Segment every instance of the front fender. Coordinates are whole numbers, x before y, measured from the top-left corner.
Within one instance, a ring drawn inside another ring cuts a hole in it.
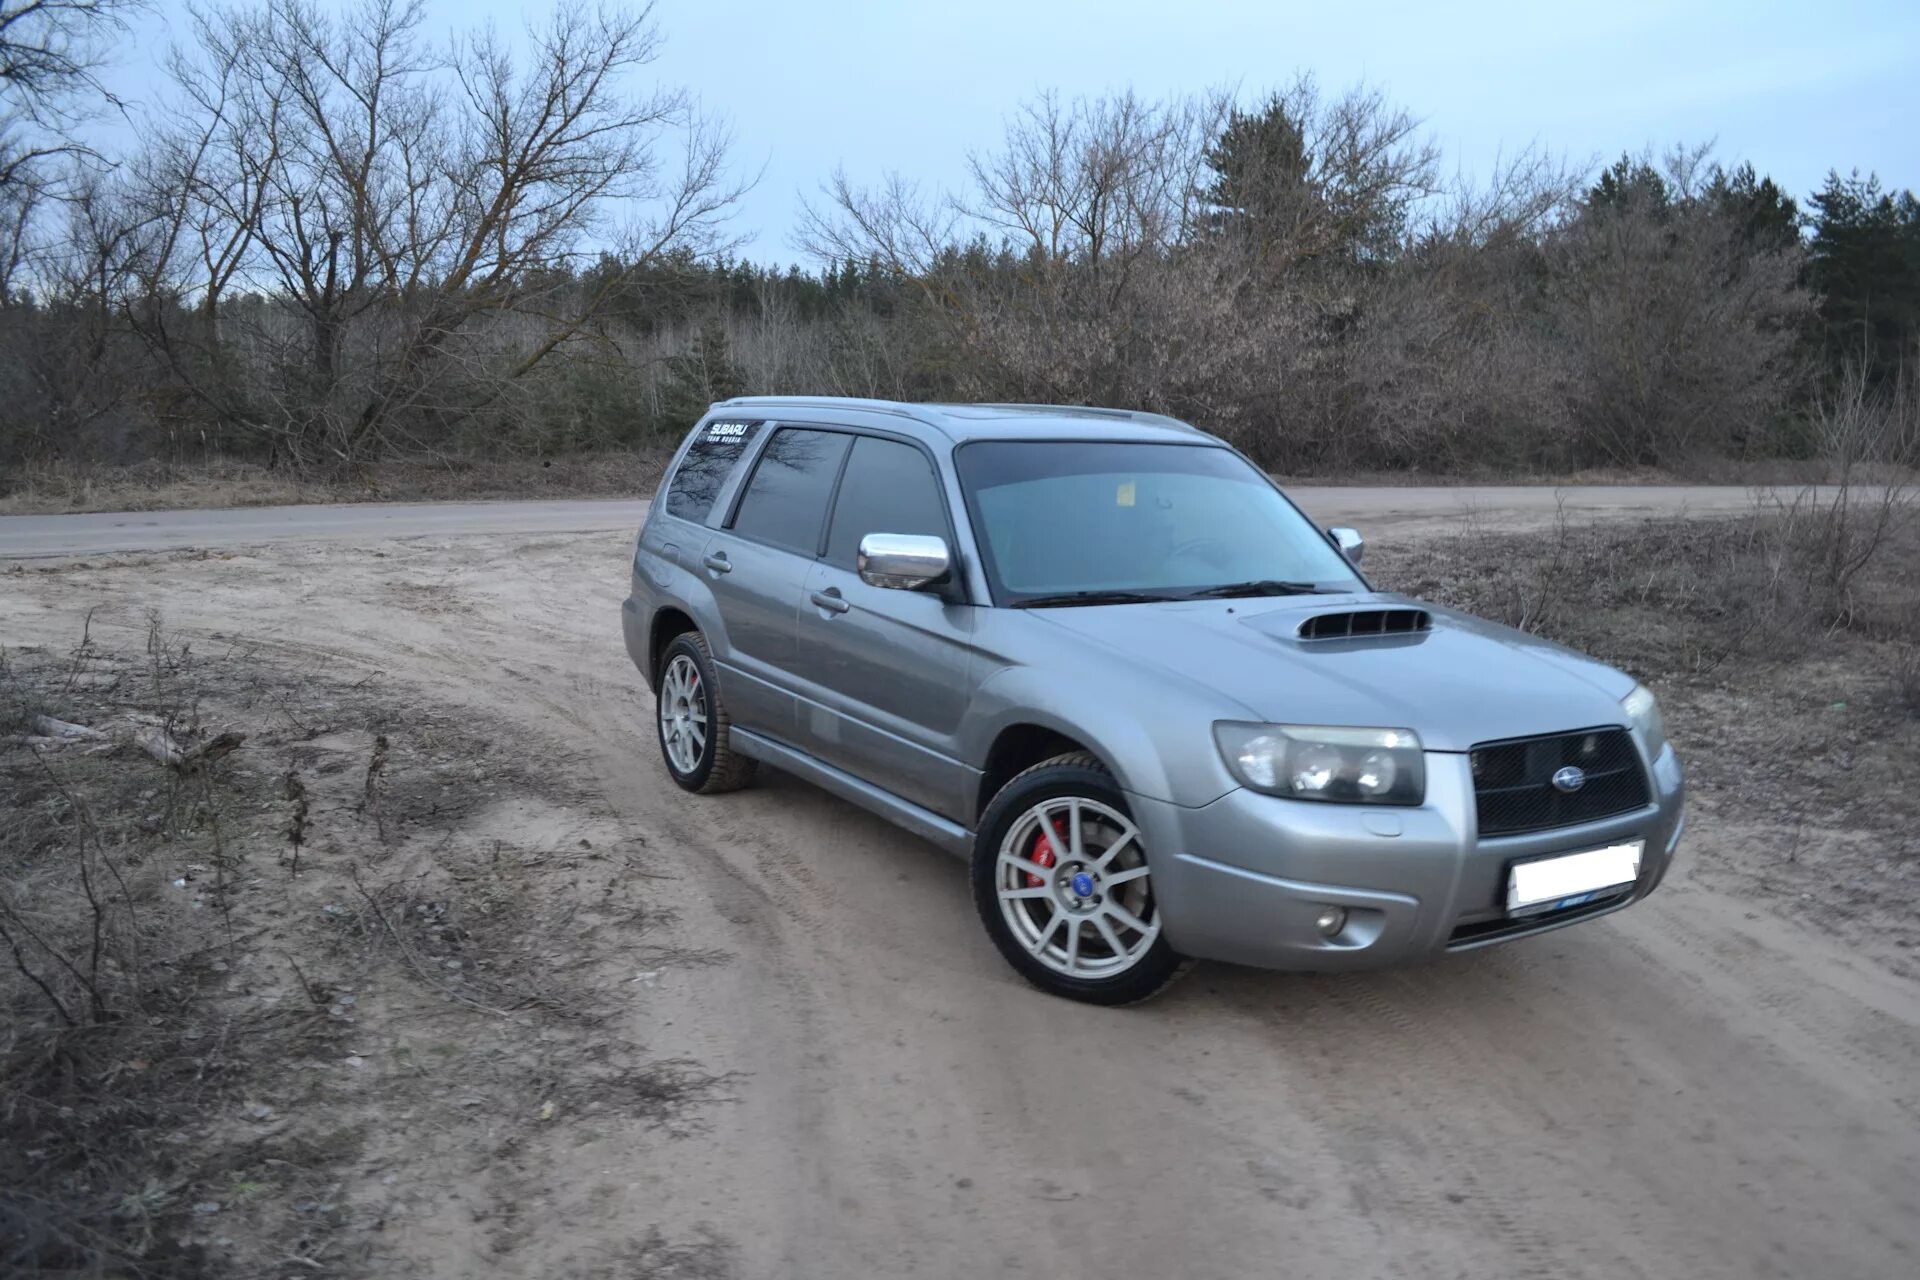
[[[1001,732],[1018,725],[1035,725],[1075,740],[1100,757],[1126,792],[1190,807],[1209,803],[1238,785],[1227,771],[1212,740],[1213,720],[1245,716],[1238,708],[1222,708],[1217,716],[1195,702],[1187,689],[1171,690],[1145,682],[1104,681],[1087,672],[1081,667],[1063,666],[1044,671],[1036,666],[1005,667],[992,675],[977,688],[961,745],[968,761],[983,769]]]

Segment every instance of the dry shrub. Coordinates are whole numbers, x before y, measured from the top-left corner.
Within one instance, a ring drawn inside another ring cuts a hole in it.
[[[1920,460],[1920,399],[1911,383],[1875,388],[1863,367],[1852,366],[1820,400],[1810,420],[1818,451],[1833,469],[1833,484],[1764,494],[1768,514],[1760,524],[1770,534],[1764,554],[1775,581],[1773,596],[1791,598],[1800,608],[1785,612],[1787,621],[1843,627],[1876,619],[1862,614],[1859,584],[1912,530],[1920,504],[1912,469]],[[1867,473],[1878,477],[1877,482],[1862,482]]]
[[[185,1123],[232,1092],[256,1037],[280,1019],[273,1011],[228,1009],[205,998],[231,942],[224,902],[231,868],[221,825],[229,794],[217,762],[187,773],[164,769],[126,744],[58,743],[34,734],[33,715],[101,703],[94,646],[87,640],[66,660],[0,669],[0,701],[13,732],[0,756],[0,1054],[0,1274],[119,1273],[161,1276],[204,1274],[206,1258],[179,1240],[178,1222],[191,1217],[180,1148],[171,1141]],[[146,715],[186,742],[192,742],[198,707],[187,655],[154,633],[142,672],[125,667],[111,677],[110,696],[139,700]],[[188,879],[169,880],[175,861],[189,866]],[[181,910],[190,896],[200,910]],[[152,856],[164,841],[167,859]]]
[[[1897,704],[1916,716],[1920,716],[1920,642],[1909,642],[1902,645],[1897,652],[1892,667],[1891,684]]]
[[[1647,676],[1705,676],[1738,657],[1743,663],[1793,661],[1836,632],[1851,631],[1864,643],[1920,643],[1920,613],[1910,606],[1920,588],[1920,522],[1911,491],[1892,485],[1803,491],[1779,496],[1750,515],[1721,519],[1668,519],[1633,524],[1577,524],[1562,515],[1544,538],[1468,528],[1461,537],[1407,552],[1385,545],[1375,548],[1376,581],[1385,586],[1448,604],[1581,648]]]
[[[1561,510],[1545,548],[1477,587],[1479,610],[1515,626],[1609,653],[1620,639],[1589,633],[1625,613],[1644,614],[1644,629],[1631,652],[1642,660],[1669,644],[1664,660],[1696,673],[1711,670],[1736,655],[1792,658],[1835,629],[1852,629],[1876,638],[1920,640],[1920,614],[1909,605],[1920,591],[1915,572],[1920,496],[1912,478],[1913,398],[1875,391],[1859,373],[1849,373],[1812,418],[1835,483],[1756,491],[1753,514],[1728,520],[1656,521],[1633,527],[1575,527]],[[1499,538],[1485,552],[1498,556]]]

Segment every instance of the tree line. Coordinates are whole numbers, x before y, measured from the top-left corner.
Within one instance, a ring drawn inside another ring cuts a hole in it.
[[[1306,77],[1255,103],[1228,96],[1037,98],[1016,108],[999,142],[970,155],[960,190],[928,191],[902,175],[831,175],[801,208],[799,244],[814,266],[779,269],[734,259],[730,216],[745,189],[723,128],[672,87],[636,89],[662,38],[648,11],[562,6],[518,49],[487,33],[430,40],[421,0],[369,0],[342,14],[305,0],[257,0],[199,12],[165,61],[166,88],[113,156],[75,143],[87,121],[120,109],[97,79],[129,0],[0,0],[0,466],[235,455],[304,470],[350,469],[394,456],[544,454],[656,446],[677,436],[712,399],[752,392],[1108,404],[1164,411],[1224,434],[1270,466],[1290,471],[1687,467],[1712,459],[1820,455],[1834,397],[1885,410],[1871,450],[1912,460],[1920,334],[1920,202],[1870,176],[1835,171],[1804,205],[1748,164],[1720,164],[1704,147],[1626,157],[1596,173],[1529,149],[1476,183],[1448,177],[1416,118],[1375,89],[1327,93]]]

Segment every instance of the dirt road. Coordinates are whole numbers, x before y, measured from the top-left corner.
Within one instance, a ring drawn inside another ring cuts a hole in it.
[[[379,527],[408,541],[318,541],[198,557],[160,556],[0,576],[0,643],[71,644],[81,626],[143,628],[150,606],[181,634],[340,654],[444,702],[484,709],[577,746],[573,763],[626,827],[677,870],[655,888],[677,946],[725,953],[723,964],[667,966],[655,986],[632,986],[632,1038],[738,1076],[735,1103],[714,1109],[710,1133],[680,1141],[585,1129],[553,1141],[554,1173],[522,1213],[536,1240],[513,1259],[522,1274],[558,1274],[563,1242],[706,1224],[733,1243],[741,1276],[1353,1277],[1899,1277],[1920,1274],[1920,987],[1773,912],[1695,881],[1685,856],[1659,896],[1627,912],[1547,937],[1403,971],[1343,977],[1282,976],[1205,965],[1161,1000],[1133,1011],[1097,1011],[1034,994],[1010,974],[977,926],[960,864],[851,807],[777,774],[736,797],[691,798],[667,784],[648,730],[649,699],[620,647],[617,624],[632,507],[611,533],[446,535],[393,520]],[[494,1274],[457,1200],[392,1225],[429,1273]],[[1454,508],[1404,491],[1367,503],[1303,491],[1316,517],[1413,529]],[[1551,517],[1551,502],[1494,514],[1503,521]],[[1726,839],[1697,818],[1688,843]],[[26,545],[0,521],[0,556]]]
[[[242,546],[299,541],[362,544],[373,539],[512,534],[581,533],[636,529],[646,509],[645,501],[575,500],[557,501],[329,505],[0,517],[0,559],[68,556],[137,551]],[[1289,486],[1289,491],[1309,514],[1325,523],[1360,520],[1374,527],[1433,528],[1456,523],[1464,515],[1477,514],[1511,529],[1549,525],[1563,508],[1574,519],[1615,519],[1688,513],[1706,515],[1750,510],[1757,499],[1754,490],[1730,486],[1639,486],[1369,487]]]

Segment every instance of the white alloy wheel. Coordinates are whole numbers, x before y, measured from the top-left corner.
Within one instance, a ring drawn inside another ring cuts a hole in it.
[[[699,670],[691,657],[683,653],[674,656],[663,675],[658,699],[662,745],[673,768],[682,775],[691,774],[697,769],[706,750],[709,728],[708,701]]]
[[[1002,915],[1014,938],[1036,961],[1062,976],[1081,979],[1109,978],[1127,972],[1150,951],[1161,932],[1148,881],[1149,871],[1139,831],[1125,814],[1091,798],[1064,796],[1042,800],[1025,810],[1009,827],[999,847],[993,882]]]

